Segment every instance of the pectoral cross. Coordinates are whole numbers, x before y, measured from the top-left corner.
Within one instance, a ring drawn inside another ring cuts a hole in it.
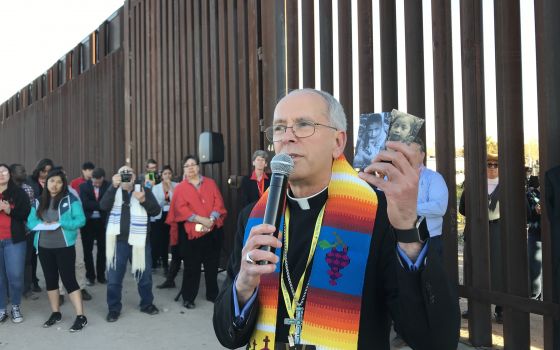
[[[300,305],[299,304],[296,308],[295,313],[295,318],[288,318],[284,319],[284,324],[287,325],[295,325],[295,333],[290,335],[289,334],[289,339],[294,341],[296,345],[300,344],[303,321],[303,314],[304,308]]]

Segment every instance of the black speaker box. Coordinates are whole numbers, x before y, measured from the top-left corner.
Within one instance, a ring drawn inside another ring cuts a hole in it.
[[[224,147],[223,136],[221,133],[211,132],[202,132],[199,136],[199,155],[200,163],[209,164],[216,163],[220,163],[224,161]]]

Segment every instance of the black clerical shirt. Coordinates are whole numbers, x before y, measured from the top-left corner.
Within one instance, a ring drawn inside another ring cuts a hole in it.
[[[308,200],[309,210],[302,209],[296,200],[288,196],[287,202],[290,212],[289,242],[288,253],[288,264],[290,275],[294,290],[296,290],[299,280],[305,269],[312,241],[316,220],[328,197],[328,188]],[[281,289],[279,289],[276,329],[276,342],[284,343],[288,343],[289,325],[284,325],[284,319],[289,318],[285,305]],[[313,261],[309,264],[305,277],[301,295],[303,296],[304,291],[310,277]],[[291,298],[293,298],[290,289],[285,270],[284,271],[284,283],[289,292]],[[283,257],[284,252],[282,251],[281,256]],[[282,268],[284,268],[283,261],[282,262]]]

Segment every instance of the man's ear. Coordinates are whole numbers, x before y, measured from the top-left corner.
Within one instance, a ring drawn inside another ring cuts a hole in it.
[[[333,150],[333,159],[337,159],[341,154],[343,154],[344,150],[347,140],[347,135],[346,131],[337,131],[337,135],[335,139],[335,146]]]

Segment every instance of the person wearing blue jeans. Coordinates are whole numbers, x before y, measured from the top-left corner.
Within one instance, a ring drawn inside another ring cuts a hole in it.
[[[6,312],[7,296],[6,292],[9,291],[10,298],[12,305],[12,322],[19,323],[23,321],[19,308],[21,303],[21,299],[23,288],[23,280],[25,264],[26,245],[26,241],[17,243],[13,243],[11,239],[0,240],[0,322],[5,321],[8,316]]]
[[[8,166],[4,164],[0,164],[0,323],[5,321],[9,317],[6,308],[8,292],[12,306],[11,315],[13,323],[21,323],[23,319],[20,308],[22,292],[23,292],[26,246],[26,237],[25,222],[30,210],[30,204],[25,192],[15,184],[11,178],[11,173]]]
[[[161,209],[150,188],[143,188],[140,183],[135,183],[136,177],[131,167],[123,166],[112,178],[112,185],[106,191],[99,203],[100,209],[109,213],[106,231],[106,251],[108,284],[107,289],[107,302],[109,311],[106,318],[107,322],[114,322],[118,320],[122,307],[121,299],[122,293],[122,284],[129,259],[138,285],[138,291],[141,299],[140,306],[140,311],[150,315],[160,313],[153,303],[152,282],[151,272],[152,266],[151,251],[149,233],[148,217],[160,215]]]
[[[107,301],[109,312],[115,312],[120,314],[122,307],[121,299],[122,291],[122,282],[127,269],[127,263],[132,257],[132,246],[126,242],[122,241],[116,241],[116,260],[114,268],[108,269],[107,273],[108,277],[107,292]],[[138,292],[140,296],[140,308],[143,309],[153,304],[154,297],[152,292],[151,249],[150,245],[146,244],[145,249],[146,263],[144,271],[136,275],[137,281]]]

